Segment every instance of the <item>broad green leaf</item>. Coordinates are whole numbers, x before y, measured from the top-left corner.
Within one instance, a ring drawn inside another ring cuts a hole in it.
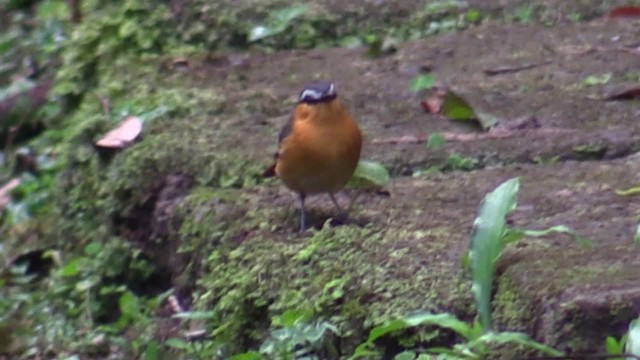
[[[497,124],[499,119],[496,116],[489,113],[484,112],[480,111],[476,111],[476,119],[480,125],[482,129],[486,131],[487,130],[491,128]]]
[[[630,322],[629,329],[627,335],[627,339],[625,347],[625,352],[631,355],[640,356],[640,317]]]
[[[383,336],[395,331],[409,328],[421,325],[433,325],[453,330],[465,338],[469,337],[471,329],[470,329],[468,324],[458,319],[453,315],[446,313],[438,314],[434,314],[427,312],[422,312],[414,314],[408,315],[399,319],[393,320],[383,325],[373,328],[370,333],[367,342],[371,343]]]
[[[273,318],[272,321],[274,326],[284,327],[288,327],[293,326],[297,324],[306,322],[310,320],[312,316],[311,312],[307,310],[287,310],[281,315]]]
[[[272,21],[275,25],[284,26],[289,26],[290,22],[303,15],[307,12],[307,5],[301,4],[297,5],[293,5],[276,11],[272,13]]]
[[[618,341],[615,337],[611,336],[607,336],[605,344],[606,344],[606,350],[607,354],[614,355],[619,355],[624,353],[624,350],[627,339],[627,335],[625,335]]]
[[[504,344],[509,343],[518,344],[541,352],[551,356],[560,356],[565,355],[560,351],[552,348],[546,345],[540,343],[532,339],[526,334],[518,332],[499,332],[497,333],[489,332],[469,344],[472,349],[479,344]]]
[[[119,300],[119,304],[120,310],[122,314],[131,317],[136,317],[140,314],[141,310],[140,303],[138,297],[129,291],[125,291],[120,297]]]
[[[365,160],[360,160],[352,178],[349,183],[349,187],[362,189],[383,187],[390,182],[390,175],[386,168],[381,163]]]
[[[259,25],[252,28],[247,38],[249,42],[257,41],[284,32],[289,26],[293,20],[305,14],[307,10],[307,6],[303,4],[287,7],[273,12],[269,18],[267,25]]]
[[[60,270],[60,275],[64,277],[71,277],[76,276],[79,272],[81,260],[81,258],[76,258],[68,263],[63,267]]]
[[[584,83],[585,85],[590,86],[600,85],[605,84],[609,82],[612,76],[612,74],[611,73],[607,73],[600,76],[595,75],[591,75],[586,78],[585,77]]]
[[[413,92],[418,92],[422,90],[429,90],[435,85],[436,81],[434,77],[430,74],[424,74],[418,76],[411,81],[411,85],[410,87]]]
[[[415,360],[416,358],[416,353],[412,351],[404,351],[400,353],[396,355],[395,354],[394,360]]]
[[[464,121],[475,120],[481,128],[482,130],[486,131],[495,125],[498,121],[497,117],[488,113],[474,110],[472,106],[463,98],[452,91],[448,91],[443,101],[442,112],[445,116],[452,120],[457,120]]]
[[[614,190],[617,195],[624,196],[630,196],[640,194],[640,186],[637,186],[626,189],[616,189]]]
[[[636,245],[640,246],[640,222],[639,220],[636,226],[636,231],[634,237],[634,241]]]
[[[163,343],[166,345],[173,348],[183,350],[189,349],[190,345],[191,344],[187,341],[183,339],[177,338],[169,338]]]
[[[469,255],[473,280],[472,289],[476,302],[482,326],[486,332],[491,328],[491,311],[490,307],[492,286],[496,262],[502,253],[505,244],[503,240],[506,232],[506,215],[516,208],[516,198],[519,188],[519,178],[512,178],[499,185],[495,190],[486,195],[478,211],[478,216],[475,220],[471,236]]]
[[[92,242],[92,243],[87,244],[84,249],[84,251],[85,255],[89,256],[93,256],[98,254],[102,248],[101,244],[96,242]]]
[[[476,114],[470,104],[464,99],[458,95],[451,91],[449,91],[445,96],[442,107],[442,113],[450,119],[453,120],[472,120],[476,118]]]
[[[144,360],[158,360],[160,356],[160,349],[158,344],[156,341],[152,341],[150,342],[149,342],[144,352]]]
[[[263,359],[263,357],[259,352],[251,351],[252,352],[247,352],[239,354],[233,355],[230,360],[259,360]]]

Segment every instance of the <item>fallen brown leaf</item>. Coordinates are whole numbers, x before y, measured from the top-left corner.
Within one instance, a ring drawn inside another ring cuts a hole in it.
[[[640,18],[640,6],[622,6],[612,9],[607,15],[608,18]]]
[[[118,128],[112,130],[95,143],[99,147],[105,148],[120,149],[127,146],[140,135],[144,124],[140,118],[133,116],[127,116]]]
[[[21,184],[19,178],[14,178],[0,188],[0,209],[2,209],[6,207],[11,201],[11,191]]]
[[[442,109],[443,98],[430,97],[422,101],[421,104],[422,108],[428,113],[432,114],[436,114],[440,112]]]
[[[427,98],[421,102],[421,106],[425,112],[432,114],[440,113],[441,112],[444,99],[447,93],[447,89],[442,86],[436,86],[432,88],[428,98]]]
[[[538,63],[529,63],[509,65],[501,65],[491,68],[487,68],[482,71],[487,75],[492,76],[505,73],[509,73],[521,71],[534,68],[539,66],[546,65],[551,63],[551,61],[545,61]]]
[[[640,84],[636,84],[634,85],[616,88],[606,93],[603,100],[628,100],[636,98],[640,98]]]

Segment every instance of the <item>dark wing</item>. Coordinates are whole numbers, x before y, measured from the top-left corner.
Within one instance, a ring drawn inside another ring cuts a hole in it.
[[[290,118],[280,131],[278,139],[278,144],[279,144],[292,132],[294,119],[292,115]]]
[[[278,139],[278,145],[280,145],[284,139],[288,137],[291,133],[293,128],[294,117],[292,115],[282,128],[279,134]],[[276,163],[275,160],[273,165],[268,168],[263,174],[264,177],[271,177],[276,175],[275,172]],[[274,154],[274,160],[278,159],[279,151]]]

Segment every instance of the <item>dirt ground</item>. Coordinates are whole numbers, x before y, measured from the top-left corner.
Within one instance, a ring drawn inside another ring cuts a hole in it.
[[[519,206],[512,219],[515,225],[537,229],[563,223],[591,241],[589,246],[579,245],[566,234],[526,240],[510,249],[501,264],[494,305],[500,328],[525,330],[544,343],[571,351],[602,351],[605,335],[621,335],[640,309],[640,287],[636,279],[640,271],[640,250],[632,244],[639,206],[635,198],[616,195],[614,189],[632,187],[640,181],[637,162],[639,101],[604,101],[605,94],[640,80],[640,54],[637,50],[640,28],[637,22],[596,20],[561,24],[552,28],[539,25],[486,25],[463,31],[400,44],[395,53],[379,58],[366,57],[366,48],[285,51],[272,54],[252,53],[218,57],[193,65],[188,75],[205,91],[222,92],[226,98],[223,112],[212,122],[220,134],[218,146],[239,151],[257,163],[268,165],[280,126],[287,120],[299,88],[316,79],[335,80],[339,94],[361,125],[366,139],[363,158],[380,161],[393,171],[389,197],[369,192],[359,197],[348,227],[364,227],[385,239],[365,251],[369,261],[358,265],[370,271],[386,267],[409,288],[419,279],[432,282],[427,287],[444,294],[438,301],[419,291],[366,290],[383,300],[365,300],[368,305],[381,301],[392,307],[396,298],[414,296],[412,307],[455,311],[467,316],[466,305],[451,305],[454,298],[467,305],[470,297],[454,290],[461,275],[459,260],[468,247],[468,236],[481,198],[508,177],[519,176],[522,182]],[[505,125],[526,117],[533,124],[503,137],[448,142],[439,150],[428,149],[424,143],[390,143],[391,139],[408,136],[425,137],[435,132],[474,134],[477,130],[436,115],[425,114],[420,105],[426,94],[410,92],[409,81],[429,68],[439,82],[455,89],[481,108],[498,116]],[[303,244],[308,239],[296,237],[297,205],[294,197],[275,182],[244,190],[246,212],[273,209],[265,217],[270,226],[254,226],[242,230],[242,244],[265,241]],[[475,159],[475,171],[417,175],[431,166],[443,165],[453,153]],[[332,212],[328,199],[317,198],[310,201],[312,223],[319,228]],[[489,76],[485,70],[524,64],[535,67]],[[611,74],[606,84],[588,85],[585,78]],[[365,287],[366,276],[355,280],[354,288]]]

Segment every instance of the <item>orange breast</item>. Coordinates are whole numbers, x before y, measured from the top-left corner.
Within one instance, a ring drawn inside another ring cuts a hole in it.
[[[309,105],[301,104],[296,107],[295,120],[291,134],[282,141],[276,167],[276,173],[282,180],[286,186],[297,192],[308,194],[335,192],[343,188],[353,174],[360,158],[362,143],[362,137],[361,132],[357,124],[338,99],[325,104]]]

